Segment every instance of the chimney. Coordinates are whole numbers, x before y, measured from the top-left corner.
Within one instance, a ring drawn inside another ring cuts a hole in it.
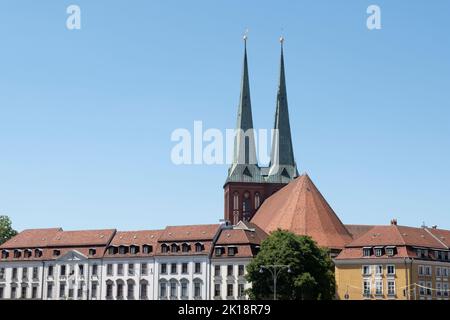
[[[390,224],[393,225],[397,225],[397,218],[396,220],[395,218],[391,220]]]
[[[437,229],[438,226],[437,225],[433,225],[432,228],[433,229]]]

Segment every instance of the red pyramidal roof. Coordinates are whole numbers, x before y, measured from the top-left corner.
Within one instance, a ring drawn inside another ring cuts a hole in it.
[[[275,231],[278,229],[287,230],[299,235],[306,235],[312,237],[320,246],[332,249],[341,249],[347,244],[352,241],[352,236],[345,227],[306,173],[296,179],[267,199],[264,202],[251,221],[268,233]]]

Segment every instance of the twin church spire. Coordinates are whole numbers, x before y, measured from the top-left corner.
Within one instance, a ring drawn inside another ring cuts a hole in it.
[[[299,175],[294,158],[290,126],[287,97],[285,74],[283,44],[284,46],[284,38],[280,38],[281,48],[280,71],[276,107],[274,128],[272,140],[271,158],[269,167],[259,167],[257,162],[256,151],[256,147],[253,124],[249,80],[247,54],[247,36],[244,36],[244,58],[240,97],[238,109],[236,132],[234,144],[234,151],[233,162],[228,173],[227,182],[287,183]]]

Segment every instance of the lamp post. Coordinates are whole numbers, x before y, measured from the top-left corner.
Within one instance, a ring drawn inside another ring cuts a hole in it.
[[[277,299],[276,293],[277,295],[276,289],[277,283],[277,279],[281,271],[285,269],[289,269],[286,271],[291,274],[291,270],[289,265],[262,265],[260,266],[260,270],[259,272],[263,274],[264,270],[268,270],[271,274],[273,279],[273,284],[274,290],[273,288],[274,294],[274,300],[278,300]]]

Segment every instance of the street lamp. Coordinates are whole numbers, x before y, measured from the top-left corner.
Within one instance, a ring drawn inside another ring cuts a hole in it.
[[[277,280],[277,279],[279,275],[282,270],[287,269],[287,272],[290,273],[292,272],[289,265],[262,265],[261,264],[259,272],[264,274],[264,270],[268,270],[271,274],[273,279],[273,283],[274,289],[273,288],[274,296],[273,300],[277,300],[276,292]]]

